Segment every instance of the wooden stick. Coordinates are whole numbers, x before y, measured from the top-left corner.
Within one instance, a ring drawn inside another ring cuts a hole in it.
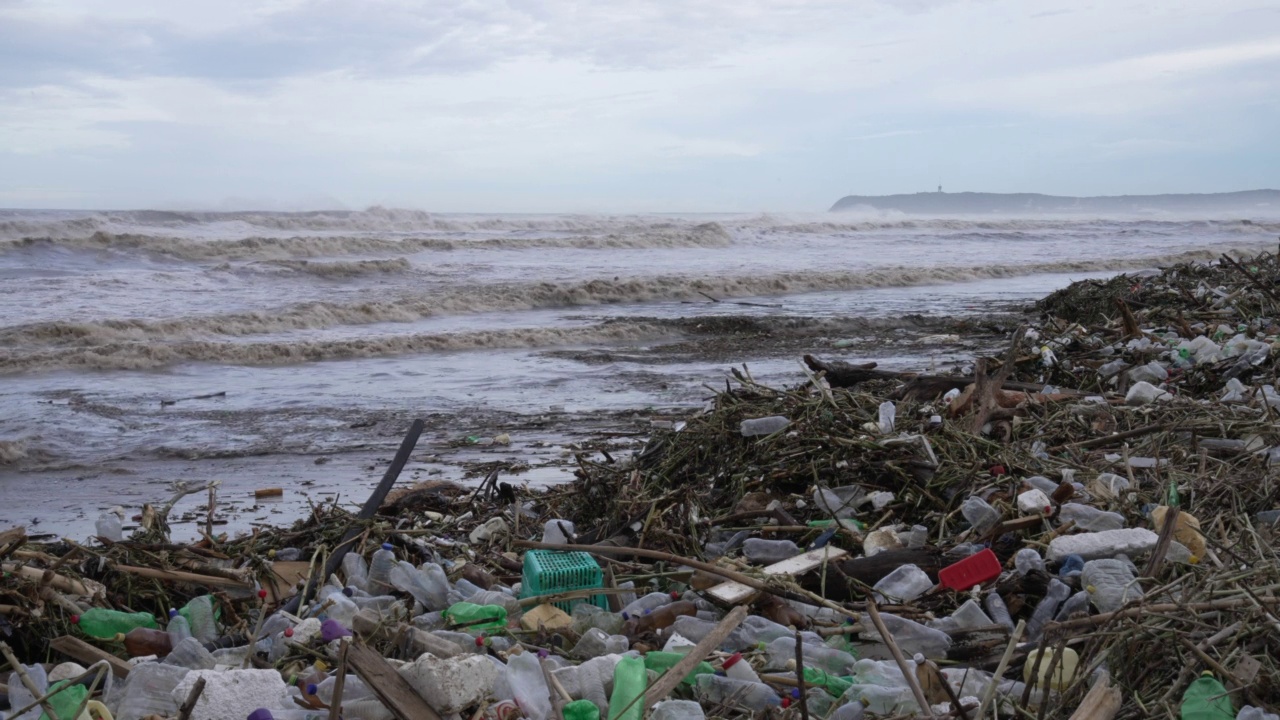
[[[1121,692],[1116,688],[1110,688],[1110,678],[1104,675],[1093,685],[1076,711],[1070,716],[1069,720],[1112,720],[1118,712],[1122,703]]]
[[[1017,624],[989,685],[983,695],[982,702],[975,717],[979,720],[984,720],[987,709],[994,697],[997,688],[1011,660],[1018,643],[1025,629],[1026,620],[1019,620]]]
[[[206,685],[206,679],[203,677],[199,677],[194,684],[178,712],[178,720],[188,720]]]
[[[54,573],[47,584],[51,587],[69,594],[79,596],[92,596],[91,591],[80,581]],[[12,563],[2,563],[0,567],[3,571],[12,573],[37,582],[42,582],[46,575],[46,571],[34,567]]]
[[[112,569],[142,577],[201,585],[211,585],[245,589],[249,589],[253,586],[246,581],[174,570],[168,570],[116,564],[111,564]]]
[[[329,720],[339,720],[341,715],[342,699],[345,683],[347,651],[349,646],[349,639],[343,638],[340,643],[340,648],[332,698],[330,704]]]
[[[702,661],[721,644],[730,633],[738,627],[748,614],[746,606],[737,606],[706,636],[698,643],[679,661],[665,672],[644,694],[643,714],[647,714],[648,710],[657,702],[665,697]]]
[[[809,720],[804,673],[803,640],[798,629],[795,633],[795,656],[797,683],[797,687],[799,691],[799,701],[802,720]]]
[[[110,667],[114,675],[119,678],[127,678],[131,669],[130,665],[125,661],[78,638],[68,635],[55,638],[49,642],[50,648],[71,658],[89,665],[102,661],[106,662]]]
[[[895,661],[911,689],[920,708],[923,717],[930,718],[934,716],[913,669],[908,666],[905,658],[900,648],[884,624],[873,597],[868,596],[866,600],[867,611],[883,642],[889,649]]]
[[[425,426],[424,420],[417,419],[412,424],[391,464],[377,486],[353,521],[351,526],[331,554],[321,577],[311,574],[303,591],[290,600],[283,609],[292,612],[296,611],[304,598],[314,591],[317,583],[322,583],[339,568],[343,559],[352,547],[352,543],[364,532],[363,521],[371,519],[383,502],[406,464]]]
[[[0,641],[0,652],[18,676],[23,685],[33,697],[37,698],[37,702],[51,719],[59,716],[48,701],[49,694],[40,691],[30,677],[26,670],[13,653],[11,648],[6,642]]]
[[[1185,604],[1169,603],[1149,605],[1060,622],[1052,622],[1046,625],[1045,632],[1092,627],[1105,624],[1114,619],[1125,619],[1153,613],[1190,610],[1196,612],[1229,609],[1251,604],[1250,599],[1237,597],[1198,603]],[[1268,596],[1258,599],[1265,604],[1280,604],[1280,598]]]

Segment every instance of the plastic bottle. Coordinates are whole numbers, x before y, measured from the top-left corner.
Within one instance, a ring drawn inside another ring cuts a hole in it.
[[[513,656],[508,660],[506,677],[516,702],[528,720],[547,720],[552,711],[546,682],[537,655],[526,652]]]
[[[248,720],[327,720],[329,711],[313,710],[298,707],[293,708],[278,708],[274,709],[260,708],[254,711],[248,716]]]
[[[785,429],[790,425],[790,421],[785,417],[777,416],[770,416],[762,418],[742,420],[740,427],[741,436],[748,437],[770,435]]]
[[[916,565],[912,564],[906,564],[898,567],[875,583],[873,587],[875,600],[880,603],[904,603],[913,601],[932,588],[934,584],[925,572]]]
[[[344,592],[334,589],[323,597],[323,601],[316,606],[317,610],[327,618],[334,620],[346,627],[350,627],[359,608],[353,600],[346,596]]]
[[[848,675],[856,661],[852,655],[823,645],[813,645],[806,643],[803,648],[803,658],[805,666],[818,668],[835,675]],[[770,669],[788,669],[794,667],[796,654],[796,641],[794,637],[781,637],[768,644],[766,648],[766,667]]]
[[[190,601],[184,608],[190,627],[192,635],[203,643],[211,642],[218,639],[219,635],[213,602],[213,597],[209,595],[202,595]]]
[[[573,629],[579,636],[591,628],[598,628],[611,635],[617,634],[621,632],[625,621],[621,616],[589,603],[579,603],[573,607],[571,614],[573,621]]]
[[[1221,682],[1216,679],[1210,671],[1206,671],[1188,687],[1184,693],[1180,710],[1182,720],[1233,720],[1235,716],[1230,697]]]
[[[793,542],[789,540],[771,540],[759,538],[750,538],[743,543],[743,555],[752,562],[770,564],[796,556],[803,551]]]
[[[344,702],[366,697],[371,697],[374,692],[356,675],[347,673],[345,677],[342,698]],[[323,704],[328,705],[332,702],[337,679],[335,675],[326,678],[317,684],[315,695]]]
[[[410,594],[427,609],[434,611],[443,610],[450,606],[449,596],[451,587],[443,568],[434,563],[426,563],[420,569],[407,562],[392,563],[388,575],[390,586]]]
[[[1036,607],[1026,627],[1027,641],[1032,642],[1038,642],[1043,631],[1048,622],[1054,617],[1058,607],[1072,593],[1069,586],[1056,579],[1052,579],[1044,597]]]
[[[885,401],[880,404],[878,408],[878,427],[881,433],[887,435],[893,433],[896,416],[896,407],[892,401]]]
[[[970,496],[962,503],[961,510],[962,514],[972,527],[976,534],[983,534],[991,529],[999,522],[1001,517],[1000,513],[983,499],[976,496]]]
[[[571,651],[573,656],[584,660],[608,654],[621,654],[630,649],[630,642],[624,635],[610,635],[597,628],[590,628],[580,638]]]
[[[678,634],[695,643],[699,642],[714,630],[718,623],[691,616],[676,618],[670,627],[672,632]],[[721,644],[720,648],[729,651],[742,649],[751,645],[739,628],[734,630]],[[788,631],[787,636],[792,635]]]
[[[919,653],[928,658],[944,658],[951,645],[951,639],[946,633],[898,616],[886,613],[882,615],[882,621],[904,653],[911,655]]]
[[[1236,720],[1280,720],[1280,715],[1263,711],[1265,710],[1249,705],[1242,707],[1236,717]]]
[[[188,637],[177,643],[164,659],[165,664],[174,665],[194,670],[202,670],[213,669],[216,664],[214,656],[195,637]]]
[[[715,675],[700,675],[695,682],[695,695],[705,705],[713,706],[730,701],[736,707],[752,710],[758,710],[768,707],[776,707],[781,705],[781,699],[769,686]]]
[[[72,624],[76,625],[88,636],[100,639],[111,639],[118,635],[125,634],[136,628],[158,628],[155,618],[146,612],[130,613],[101,608],[90,608],[80,615],[71,617]]]
[[[586,661],[576,666],[570,666],[554,671],[553,675],[564,685],[571,696],[587,700],[596,705],[602,715],[608,711],[609,697],[605,687],[611,685],[615,666],[619,657],[606,655]]]
[[[1006,604],[998,593],[993,590],[984,598],[984,606],[988,614],[994,622],[1005,627],[1011,631],[1016,627],[1012,619]]]
[[[171,717],[177,713],[178,704],[172,697],[173,691],[189,671],[186,667],[158,663],[142,663],[131,669],[123,697],[115,713],[116,720],[139,720],[150,715],[157,715],[161,717]]]
[[[483,590],[469,597],[468,602],[480,605],[492,605],[501,607],[506,611],[509,616],[520,612],[520,606],[519,599],[511,595],[495,590]],[[579,603],[579,605],[587,605],[587,603]]]
[[[561,519],[551,519],[544,524],[543,533],[543,542],[550,544],[570,544],[575,534],[575,527],[572,521]]]
[[[624,627],[624,633],[633,637],[637,634],[663,629],[672,626],[680,616],[695,616],[698,610],[693,603],[686,601],[678,601],[641,616],[629,619]]]
[[[656,651],[651,651],[645,654],[643,662],[646,668],[662,674],[685,658],[685,654],[680,652]],[[706,660],[698,663],[682,681],[683,684],[692,685],[698,675],[707,674],[714,674],[714,669]]]
[[[504,608],[494,605],[478,605],[467,602],[461,602],[453,605],[444,611],[445,618],[450,627],[463,628],[473,632],[505,628],[507,623],[507,614]]]
[[[565,704],[562,709],[562,713],[564,720],[600,720],[600,710],[595,704],[588,700],[582,699]]]
[[[111,542],[120,542],[123,537],[123,530],[121,517],[113,511],[108,511],[101,514],[97,519],[95,524],[96,534],[98,537]]]
[[[436,634],[422,630],[416,627],[407,626],[402,629],[396,641],[397,647],[404,656],[415,658],[426,652],[440,658],[452,657],[473,651],[450,639],[437,636]],[[468,644],[474,648],[474,639]]]
[[[1044,560],[1036,550],[1032,548],[1022,548],[1015,553],[1014,558],[1015,567],[1018,573],[1024,576],[1033,571],[1045,572],[1045,566]]]
[[[392,569],[396,564],[393,545],[385,542],[379,549],[374,552],[369,566],[367,588],[370,592],[381,593],[388,591],[391,587],[390,573]]]
[[[863,720],[865,716],[865,709],[861,702],[847,702],[835,709],[828,718],[828,720]]]
[[[651,720],[704,720],[705,714],[700,704],[694,701],[686,700],[665,700],[654,705],[652,709]]]
[[[1090,601],[1089,594],[1086,590],[1082,590],[1071,595],[1062,605],[1055,616],[1054,620],[1060,622],[1068,619],[1072,616],[1079,613],[1087,615]]]
[[[368,590],[368,564],[362,556],[353,552],[349,552],[344,557],[342,563],[343,572],[347,585],[362,590]]]
[[[624,618],[629,619],[670,604],[676,600],[671,593],[661,592],[651,592],[624,606],[622,612]]]
[[[1085,562],[1081,574],[1081,584],[1088,593],[1091,603],[1101,612],[1113,612],[1120,609],[1125,603],[1143,597],[1143,590],[1136,581],[1134,572],[1128,563],[1122,560],[1106,558]]]
[[[1124,516],[1117,513],[1107,512],[1090,506],[1077,503],[1067,503],[1062,506],[1058,517],[1061,525],[1074,520],[1076,528],[1091,532],[1100,532],[1108,530],[1118,530],[1125,527],[1125,521]]]
[[[1079,575],[1083,571],[1084,561],[1080,555],[1071,554],[1062,559],[1058,572],[1059,577],[1063,578],[1067,578]]]
[[[1058,657],[1056,649],[1046,650],[1042,656],[1039,647],[1029,651],[1024,667],[1023,682],[1042,688],[1047,682],[1052,690],[1061,691],[1071,684],[1074,679],[1079,660],[1078,655],[1073,648],[1063,648],[1062,654]],[[1051,680],[1049,674],[1051,664],[1055,666]],[[1037,659],[1040,664],[1037,669]]]
[[[607,720],[641,720],[644,713],[644,704],[640,699],[646,691],[648,678],[643,659],[624,656],[615,664],[613,687],[610,697]]]
[[[722,668],[726,677],[757,683],[761,682],[760,678],[748,662],[745,661],[741,653],[735,653],[723,661]]]
[[[172,644],[175,648],[182,640],[193,636],[188,621],[184,617],[180,615],[176,609],[171,608],[169,611],[169,619],[166,629],[171,638]]]
[[[793,632],[787,627],[757,615],[749,615],[743,621],[739,629],[742,633],[745,641],[749,645],[754,645],[760,643],[768,643],[780,637],[792,636]]]

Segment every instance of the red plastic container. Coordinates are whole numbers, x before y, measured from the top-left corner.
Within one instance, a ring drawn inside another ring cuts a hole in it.
[[[994,579],[1000,575],[1002,569],[1000,563],[994,553],[989,548],[984,550],[939,571],[938,578],[941,585],[947,588],[958,591],[965,591],[975,586]]]

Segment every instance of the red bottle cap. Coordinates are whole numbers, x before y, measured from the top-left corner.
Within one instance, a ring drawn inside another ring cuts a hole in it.
[[[286,628],[283,632],[284,637],[291,637],[294,635],[294,631],[292,627]]]
[[[741,661],[743,657],[741,653],[739,652],[733,654],[723,662],[722,667],[726,670]]]
[[[80,619],[80,615],[72,615],[70,619],[72,624],[78,624]]]
[[[257,596],[261,599],[265,599],[266,598],[268,593],[265,589],[261,589],[257,592]]]

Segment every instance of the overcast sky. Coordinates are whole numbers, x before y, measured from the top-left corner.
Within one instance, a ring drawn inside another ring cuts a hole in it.
[[[868,1],[858,0],[526,0],[521,2],[372,0],[0,0],[0,207],[127,208],[275,208],[395,206],[440,211],[566,211],[823,210],[842,195],[947,190],[1097,194],[1219,191],[1280,186],[1280,4],[1273,0]]]

